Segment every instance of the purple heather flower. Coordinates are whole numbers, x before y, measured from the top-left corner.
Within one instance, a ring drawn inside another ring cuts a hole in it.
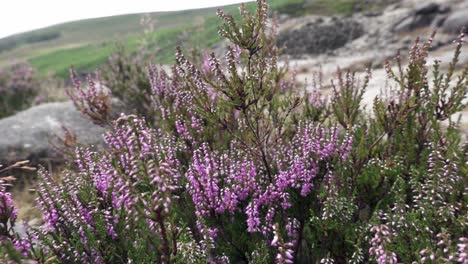
[[[13,244],[15,248],[18,252],[20,252],[23,257],[27,257],[32,247],[31,240],[30,242],[29,238],[19,238],[13,240]]]
[[[459,239],[459,243],[457,243],[457,253],[458,257],[457,261],[464,264],[468,263],[468,238],[464,237],[463,237]]]
[[[111,101],[110,90],[102,85],[99,75],[96,71],[95,77],[88,76],[87,79],[88,84],[87,88],[83,88],[72,67],[70,71],[70,75],[75,91],[72,91],[67,89],[66,92],[69,97],[73,102],[76,108],[91,119],[94,123],[101,125],[106,124],[111,110]]]
[[[374,233],[374,237],[370,241],[371,246],[369,250],[369,254],[374,257],[378,264],[393,264],[397,263],[397,257],[395,253],[388,250],[387,245],[391,242],[390,238],[394,235],[388,226],[384,224],[374,226],[369,230]]]
[[[220,154],[210,151],[207,144],[203,144],[200,148],[194,151],[193,158],[193,162],[186,174],[188,182],[187,187],[197,210],[196,212],[198,216],[206,217],[215,214],[222,214],[226,212],[233,214],[238,210],[237,206],[240,200],[247,200],[250,195],[257,191],[258,187],[256,179],[256,168],[254,164],[246,158],[236,154]]]
[[[193,140],[192,135],[191,137],[189,128],[187,128],[186,124],[181,120],[179,119],[175,121],[175,125],[177,133],[183,138],[191,141]]]
[[[347,133],[340,139],[339,130],[335,127],[329,130],[312,123],[300,125],[296,134],[290,146],[281,148],[274,158],[278,165],[278,174],[272,175],[271,182],[265,174],[256,175],[257,170],[245,160],[238,159],[243,166],[237,166],[234,170],[222,171],[224,176],[223,186],[218,186],[221,181],[217,178],[209,180],[219,189],[223,189],[222,193],[230,193],[225,190],[227,185],[233,187],[238,200],[231,195],[212,207],[225,209],[233,207],[228,201],[246,200],[250,201],[244,210],[247,217],[247,232],[261,232],[268,237],[272,230],[272,226],[278,211],[284,211],[291,207],[290,192],[296,190],[304,197],[308,196],[314,187],[314,180],[318,173],[324,173],[319,170],[320,162],[325,162],[328,169],[326,175],[333,175],[333,171],[330,171],[328,164],[336,160],[344,160],[351,149],[352,137]],[[192,182],[188,188],[202,189],[200,184],[203,177],[201,172],[197,178],[200,182]],[[195,204],[201,205],[200,201],[207,201],[202,195],[197,193],[198,198],[194,200]],[[329,181],[333,181],[332,177],[323,176]],[[222,163],[228,163],[233,161],[225,162],[229,158],[225,158]],[[251,167],[250,170],[242,169]],[[219,163],[217,167],[223,167]],[[220,197],[219,193],[215,196]]]
[[[10,222],[10,223],[14,223],[16,221],[17,215],[18,212],[16,207],[14,206],[13,201],[11,198],[11,193],[7,192],[0,191],[0,223],[4,224]]]
[[[207,74],[211,72],[210,59],[210,54],[208,52],[204,52],[203,54],[202,61],[201,69],[202,73]]]

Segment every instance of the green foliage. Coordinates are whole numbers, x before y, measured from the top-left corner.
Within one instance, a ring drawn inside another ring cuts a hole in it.
[[[12,243],[13,242],[6,240],[8,241],[0,241],[0,246],[1,244],[0,251],[0,261],[6,263],[10,261],[12,261],[15,263],[21,263],[22,259],[21,253],[16,250]]]
[[[89,72],[94,71],[96,66],[106,61],[106,58],[112,54],[114,50],[114,45],[105,43],[98,45],[87,45],[80,47],[55,51],[29,59],[29,63],[40,70],[39,75],[46,75],[54,72],[58,76],[63,78],[69,75],[69,69],[72,65],[78,69]]]
[[[114,49],[114,42],[122,43],[130,53],[135,53],[139,50],[136,42],[143,28],[139,25],[140,15],[125,15],[109,18],[91,19],[67,23],[49,28],[6,38],[0,41],[0,52],[4,45],[12,55],[5,53],[0,57],[0,61],[5,61],[12,56],[25,59],[37,69],[40,76],[45,76],[51,73],[65,80],[68,76],[68,70],[71,64],[79,71],[91,72],[105,63],[111,54],[118,51]],[[200,49],[206,49],[220,41],[217,31],[217,20],[214,14],[216,8],[207,8],[198,10],[163,13],[151,13],[150,15],[156,22],[156,29],[154,33],[156,37],[156,45],[160,47],[159,51],[154,53],[158,64],[173,64],[174,47],[186,45]],[[270,0],[271,9],[281,13],[296,15],[305,13],[321,13],[320,8],[308,7],[303,0],[288,1],[284,0]],[[226,12],[235,13],[237,7],[232,5],[225,7]],[[246,8],[252,11],[255,7],[255,3],[247,3]],[[319,6],[328,6],[332,1],[326,1]],[[342,10],[329,9],[331,14]],[[338,3],[337,7],[344,6]],[[200,18],[204,18],[200,21],[196,21]],[[239,18],[239,14],[234,17]]]
[[[55,39],[60,37],[60,32],[50,31],[52,32],[36,32],[26,35],[13,36],[5,40],[0,42],[0,53],[10,50],[22,45],[48,41]]]
[[[311,5],[312,7],[323,11],[329,13],[334,13],[349,14],[353,12],[354,5],[355,6],[360,1],[354,0],[339,0],[335,1],[319,0],[308,0],[309,7],[309,9]]]
[[[154,110],[151,106],[152,99],[147,95],[151,93],[151,85],[148,79],[147,72],[147,66],[151,58],[144,58],[144,52],[145,48],[143,48],[137,56],[133,56],[127,52],[123,46],[119,46],[117,51],[110,56],[108,61],[101,71],[102,80],[104,85],[111,88],[112,95],[117,98],[132,111],[146,118],[150,122],[152,122],[154,114]]]

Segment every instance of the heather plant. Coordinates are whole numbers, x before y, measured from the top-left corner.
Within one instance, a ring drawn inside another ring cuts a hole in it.
[[[67,94],[74,104],[76,108],[91,119],[96,125],[110,125],[112,120],[111,110],[112,104],[110,90],[101,84],[99,72],[95,72],[94,78],[88,75],[87,82],[87,87],[83,87],[73,68],[71,68],[70,71],[71,80],[74,87],[74,91],[66,90]]]
[[[104,136],[108,147],[99,153],[85,147],[76,148],[75,170],[68,170],[61,183],[42,170],[37,202],[44,215],[46,226],[32,232],[27,244],[31,249],[19,248],[20,253],[36,261],[52,260],[63,263],[355,263],[466,262],[467,238],[466,149],[452,116],[463,108],[466,95],[467,69],[457,72],[457,62],[464,36],[456,42],[455,55],[447,73],[442,73],[438,62],[434,64],[432,84],[427,61],[431,40],[422,45],[417,41],[411,50],[407,67],[397,56],[398,75],[387,66],[389,76],[398,86],[389,96],[376,98],[371,113],[365,111],[361,102],[370,76],[369,72],[360,83],[353,72],[339,72],[330,98],[322,97],[320,80],[312,91],[303,91],[297,84],[287,65],[277,63],[282,50],[275,45],[276,23],[268,23],[268,9],[265,1],[259,0],[256,12],[252,13],[240,6],[242,21],[237,21],[230,15],[218,10],[218,16],[224,21],[218,33],[230,41],[224,61],[207,53],[195,61],[176,48],[176,62],[169,73],[154,64],[147,67],[149,90],[141,90],[152,114],[148,119],[137,114],[123,115],[114,120],[109,109],[113,88],[102,87],[97,79],[89,78],[87,87],[82,86],[72,74],[76,90],[68,92],[80,111],[97,123],[109,125],[110,131]]]
[[[446,74],[440,73],[440,62],[434,62],[433,71],[433,85],[429,81],[429,68],[426,64],[429,50],[434,34],[422,46],[417,39],[410,51],[409,58],[409,63],[406,70],[402,70],[401,57],[396,57],[398,73],[394,72],[388,63],[386,67],[389,77],[394,80],[397,86],[393,96],[384,102],[380,99],[376,99],[374,110],[378,119],[378,123],[382,126],[388,139],[388,152],[398,154],[403,151],[407,159],[408,164],[416,164],[423,158],[427,157],[426,145],[431,142],[436,142],[444,138],[441,129],[441,121],[448,120],[449,126],[448,131],[457,126],[453,114],[462,110],[467,103],[462,101],[466,97],[468,80],[467,79],[468,70],[466,66],[459,75],[455,77],[455,67],[457,63],[463,41],[463,33],[456,42],[455,54]],[[458,140],[452,143],[458,144]]]
[[[108,60],[105,67],[101,70],[102,74],[102,84],[109,88],[113,96],[114,97],[120,100],[127,109],[137,114],[146,118],[148,122],[155,121],[151,119],[155,114],[155,110],[152,105],[151,98],[151,86],[147,76],[147,65],[151,60],[145,52],[146,47],[142,47],[137,54],[131,54],[122,46],[117,46],[116,52],[111,55]]]
[[[15,230],[15,226],[17,225],[18,212],[18,208],[15,207],[11,194],[7,188],[11,187],[16,178],[9,174],[15,169],[30,170],[34,170],[34,168],[27,166],[28,160],[18,162],[6,167],[0,166],[0,247],[0,260],[2,261],[13,260],[17,262],[21,261],[22,256],[25,257],[29,254],[25,253],[29,250],[29,239],[23,239],[19,237]]]
[[[16,63],[0,70],[0,118],[8,116],[25,109],[33,104],[35,99],[39,92],[39,82],[34,78],[35,69],[26,63]]]
[[[152,105],[151,90],[151,86],[147,74],[147,66],[154,58],[159,49],[155,44],[155,37],[154,30],[155,22],[149,14],[145,14],[141,19],[140,23],[143,28],[143,33],[140,38],[138,45],[139,47],[137,52],[131,53],[121,44],[117,44],[114,53],[110,55],[105,66],[100,69],[101,76],[100,83],[110,89],[113,97],[121,101],[122,105],[126,107],[125,111],[129,111],[143,117],[149,122],[155,122],[154,118],[156,110]]]
[[[179,176],[177,163],[170,138],[160,137],[157,132],[146,127],[144,121],[128,115],[115,121],[115,131],[106,135],[106,141],[114,150],[103,156],[84,148],[77,149],[77,171],[64,177],[64,184],[60,184],[45,172],[41,173],[43,179],[39,185],[39,207],[46,213],[44,216],[48,229],[38,235],[42,242],[51,249],[59,261],[71,263],[126,263],[130,260],[139,263],[169,262],[174,249],[175,238],[184,230],[176,226],[171,211],[171,194],[177,190],[176,182]],[[152,153],[144,153],[156,147],[160,150]],[[101,165],[93,166],[94,161]]]

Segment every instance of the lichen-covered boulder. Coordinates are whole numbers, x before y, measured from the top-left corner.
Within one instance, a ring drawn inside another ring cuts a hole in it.
[[[319,22],[309,23],[298,29],[290,31],[290,30],[282,32],[281,33],[278,38],[278,42],[279,46],[285,46],[287,54],[299,56],[305,54],[321,54],[325,52],[334,50],[343,47],[347,43],[363,35],[364,31],[363,27],[359,22],[346,18],[333,18],[326,21],[319,20]]]
[[[49,103],[33,107],[9,117],[0,120],[0,164],[8,164],[15,161],[28,159],[35,163],[42,163],[48,159],[61,159],[48,142],[57,135],[62,136],[64,132],[62,127],[66,127],[76,136],[77,142],[84,144],[102,145],[103,141],[102,135],[105,129],[94,124],[75,109],[73,103],[69,102],[58,102],[54,103]]]

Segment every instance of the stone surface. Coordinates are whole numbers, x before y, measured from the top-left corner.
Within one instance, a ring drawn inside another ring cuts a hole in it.
[[[278,38],[278,44],[281,46],[286,46],[286,53],[291,55],[314,54],[318,54],[334,50],[344,46],[347,43],[361,36],[364,32],[361,24],[353,20],[345,18],[338,18],[334,17],[327,21],[321,22],[320,20],[315,22],[308,23],[298,29],[290,31],[285,31],[280,34]]]
[[[395,24],[393,30],[399,33],[404,32],[408,32],[420,28],[440,24],[445,18],[445,16],[441,15],[447,12],[446,7],[435,3],[426,3],[419,6],[415,7],[414,11],[396,23]],[[433,20],[437,20],[435,24]]]
[[[447,33],[460,33],[461,29],[465,26],[465,33],[468,33],[468,7],[455,11],[448,16],[445,20],[442,26],[443,31]]]
[[[48,141],[56,135],[63,136],[63,132],[62,125],[71,130],[76,135],[78,143],[87,144],[94,144],[99,145],[103,143],[103,139],[102,135],[105,129],[94,124],[76,110],[71,102],[64,102],[62,103],[49,103],[33,107],[10,117],[0,120],[0,161],[7,164],[13,162],[21,160],[28,159],[36,164],[46,159],[52,159],[59,158],[50,145]]]

